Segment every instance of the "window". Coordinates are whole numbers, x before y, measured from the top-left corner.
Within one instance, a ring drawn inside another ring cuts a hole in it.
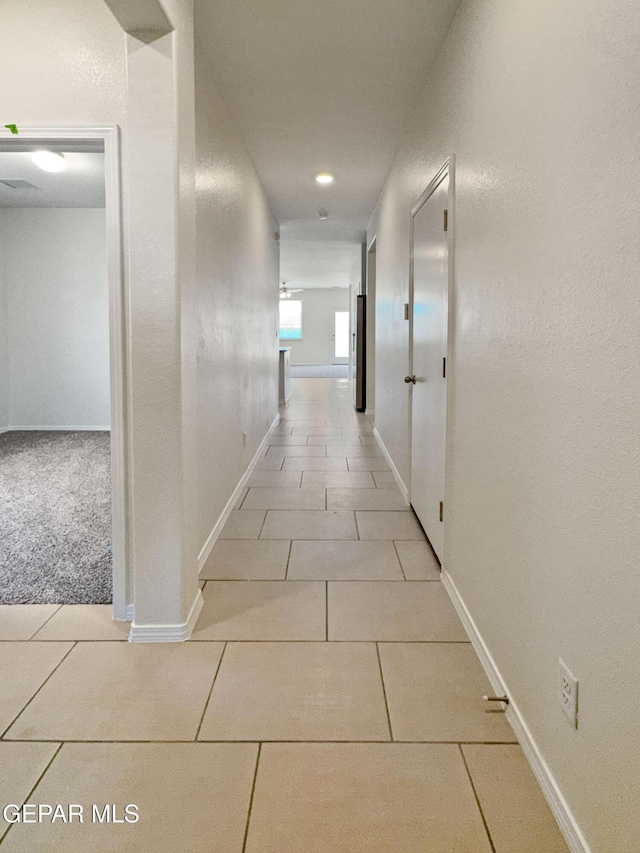
[[[294,300],[286,299],[279,302],[279,312],[280,322],[279,335],[280,339],[285,340],[302,339],[301,317],[302,309],[302,302],[299,300]]]

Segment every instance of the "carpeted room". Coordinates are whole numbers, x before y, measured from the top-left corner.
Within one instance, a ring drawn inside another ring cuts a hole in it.
[[[103,603],[111,602],[111,513],[109,333],[103,154],[84,151],[64,152],[64,170],[58,173],[43,171],[32,160],[32,151],[0,152],[0,604]]]

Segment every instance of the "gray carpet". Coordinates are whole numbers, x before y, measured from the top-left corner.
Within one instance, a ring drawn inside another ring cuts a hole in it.
[[[291,378],[348,378],[349,365],[291,365],[290,370],[290,374]]]
[[[6,432],[0,435],[0,604],[68,603],[108,603],[112,602],[110,464],[109,434],[105,432],[29,432]]]

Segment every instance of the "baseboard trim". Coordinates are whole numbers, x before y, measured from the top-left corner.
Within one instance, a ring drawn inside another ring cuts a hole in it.
[[[116,621],[129,622],[133,622],[135,618],[134,604],[128,604],[122,609],[118,609],[114,602],[113,609],[113,619]]]
[[[257,463],[262,456],[269,437],[280,421],[280,414],[278,413],[271,424],[245,472],[235,489],[225,507],[222,513],[215,524],[198,556],[198,572],[200,572],[205,564],[212,550],[242,491],[245,487]]]
[[[73,426],[66,425],[62,426],[58,425],[39,425],[37,426],[11,426],[0,429],[0,432],[43,431],[98,431],[111,432],[111,426]]]
[[[509,698],[506,715],[566,841],[571,853],[591,853],[591,849],[583,835],[575,818],[537,744],[522,714],[513,700],[505,682],[477,626],[448,571],[442,569],[442,582],[462,622],[496,695],[503,695]]]
[[[383,453],[386,460],[389,464],[395,480],[406,503],[410,504],[409,492],[384,443],[375,425],[373,428],[373,433]]]
[[[174,642],[183,642],[189,639],[194,629],[204,603],[202,593],[199,588],[185,623],[138,625],[133,621],[129,636],[129,642],[149,643]]]

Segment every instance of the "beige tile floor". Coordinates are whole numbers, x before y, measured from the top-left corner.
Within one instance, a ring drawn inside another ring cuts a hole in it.
[[[440,581],[439,566],[412,512],[403,501],[367,420],[353,411],[348,380],[293,380],[292,398],[202,571],[205,604],[191,642],[180,645],[130,645],[123,626],[112,622],[107,607],[0,607],[0,799],[5,803],[80,803],[90,815],[91,804],[139,805],[140,821],[136,824],[0,824],[1,851],[102,851],[220,853],[564,853],[568,850],[504,716],[485,713],[481,697],[490,686]]]

